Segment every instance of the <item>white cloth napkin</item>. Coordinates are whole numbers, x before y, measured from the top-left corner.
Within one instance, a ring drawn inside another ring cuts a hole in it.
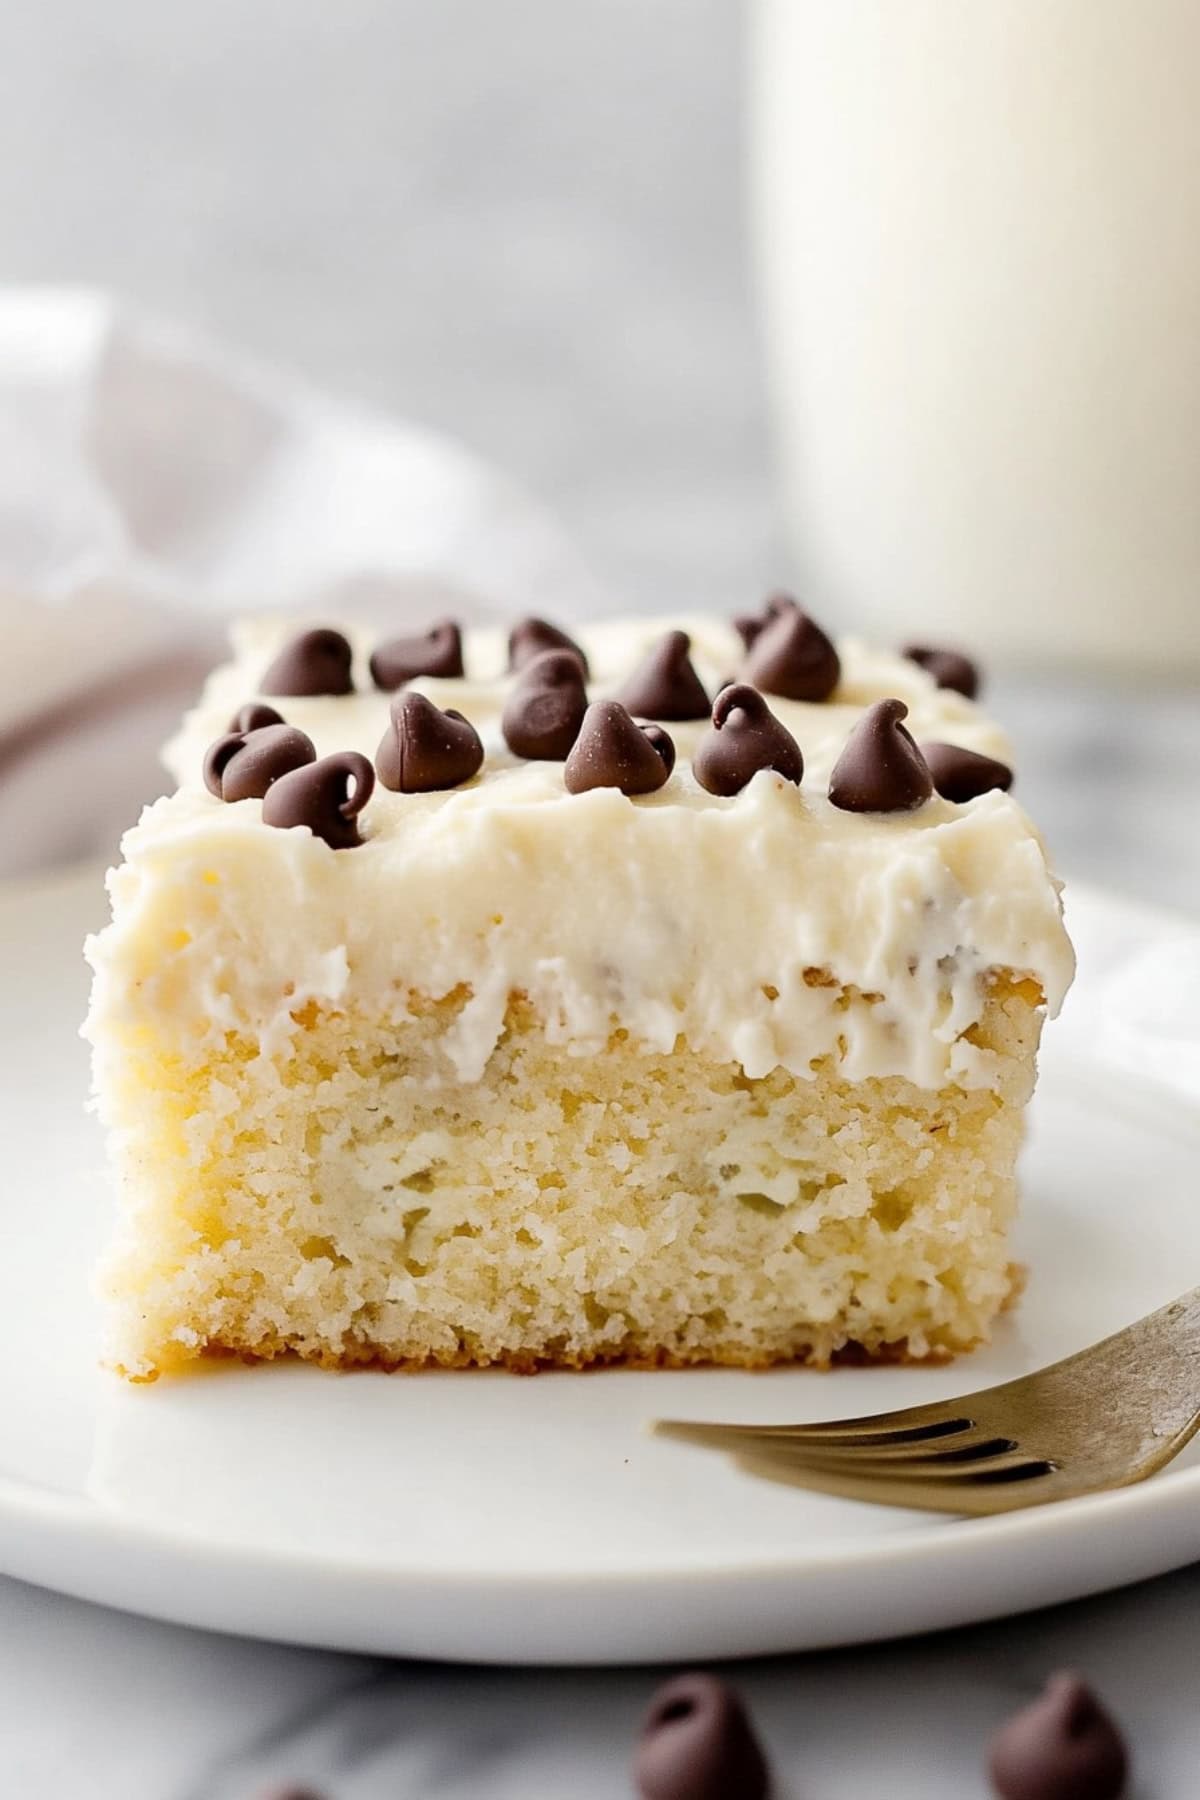
[[[514,485],[456,445],[430,432],[346,404],[88,289],[0,290],[0,875],[113,849],[119,831],[164,784],[154,753],[208,666],[219,658],[229,617],[260,608],[364,617],[402,632],[448,611],[467,620],[539,611],[567,619],[612,608],[549,514]]]

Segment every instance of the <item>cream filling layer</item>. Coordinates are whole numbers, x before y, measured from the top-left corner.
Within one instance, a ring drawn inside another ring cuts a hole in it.
[[[499,673],[500,640],[481,637],[468,648],[468,680],[419,684],[443,705],[457,704],[479,727],[490,752],[479,778],[448,794],[396,795],[378,787],[361,821],[367,843],[336,853],[305,830],[264,827],[259,802],[219,803],[196,778],[202,750],[254,688],[283,631],[277,624],[242,632],[238,661],[216,673],[169,754],[188,785],[148,809],[123,842],[125,861],[110,877],[114,920],[87,948],[96,973],[88,1030],[101,1056],[131,1029],[150,1028],[169,1043],[195,1046],[235,1030],[253,1035],[269,1055],[286,1058],[306,1000],[402,1017],[410,991],[440,997],[465,986],[471,997],[445,1041],[447,1080],[478,1080],[496,1044],[511,991],[527,993],[552,1041],[579,1055],[601,1050],[616,1027],[644,1048],[668,1052],[681,1036],[699,1051],[761,1077],[779,1064],[801,1077],[832,1055],[848,1079],[900,1074],[922,1087],[991,1085],[993,1059],[963,1035],[982,1017],[988,971],[1001,967],[1032,977],[1055,1012],[1071,980],[1074,961],[1040,840],[1018,803],[995,792],[958,807],[936,798],[911,815],[842,814],[824,796],[828,770],[865,702],[892,692],[909,701],[914,732],[1005,755],[1005,740],[971,703],[940,690],[915,666],[847,644],[844,682],[831,705],[771,704],[799,739],[808,766],[801,789],[763,771],[734,799],[710,797],[692,779],[688,756],[704,725],[670,726],[681,751],[674,776],[657,794],[632,801],[612,790],[566,795],[560,764],[520,763],[499,748],[498,716],[509,681]],[[373,751],[386,721],[387,696],[368,691],[348,698],[276,702],[319,746]],[[591,693],[611,692],[670,621],[640,621],[581,633],[595,666]],[[685,621],[710,687],[737,668],[733,635],[708,622]]]

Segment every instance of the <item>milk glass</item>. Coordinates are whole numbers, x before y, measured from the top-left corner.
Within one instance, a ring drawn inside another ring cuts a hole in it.
[[[816,605],[892,639],[914,636],[960,641],[1009,657],[1200,669],[1200,0],[756,0],[751,58],[755,234],[784,509],[802,583]]]

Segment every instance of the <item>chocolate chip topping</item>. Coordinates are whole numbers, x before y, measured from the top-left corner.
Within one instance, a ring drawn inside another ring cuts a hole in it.
[[[482,765],[485,751],[478,735],[467,719],[456,709],[441,710],[425,696],[411,690],[396,696],[391,702],[389,725],[376,752],[375,765],[382,784],[392,791],[410,793],[452,789],[473,777]]]
[[[271,725],[280,725],[285,723],[283,716],[272,707],[262,702],[248,702],[243,704],[233,716],[228,727],[229,732],[246,733]]]
[[[991,790],[1009,791],[1013,780],[1013,770],[1003,762],[960,746],[942,742],[926,742],[919,747],[930,770],[936,791],[945,799],[961,804]]]
[[[782,596],[772,603],[776,609],[750,643],[743,671],[744,679],[764,692],[797,701],[822,702],[832,694],[840,677],[840,659],[830,639],[799,606]]]
[[[762,694],[747,684],[727,685],[717,696],[712,711],[712,725],[698,746],[691,765],[697,781],[707,792],[722,796],[738,795],[760,769],[770,769],[798,785],[803,775],[803,757],[794,737],[770,711]]]
[[[657,1691],[641,1728],[633,1761],[634,1783],[641,1800],[765,1800],[768,1790],[768,1768],[741,1701],[726,1684],[704,1674],[686,1674],[671,1681]]]
[[[506,744],[514,754],[530,760],[564,760],[575,742],[588,706],[582,668],[574,651],[561,649],[543,652],[527,663],[508,697],[500,724]]]
[[[377,647],[370,659],[370,672],[376,687],[389,692],[418,677],[461,678],[464,673],[461,632],[459,625],[450,619],[437,622],[425,633],[395,638]]]
[[[207,789],[218,798],[228,802],[264,797],[274,782],[289,772],[315,762],[316,749],[306,734],[294,727],[279,722],[248,730],[228,732],[209,746],[203,761],[203,776]]]
[[[585,679],[589,673],[588,659],[582,648],[562,629],[541,618],[530,616],[521,619],[513,628],[508,639],[509,671],[518,672],[537,656],[549,650],[568,650],[578,657]]]
[[[225,799],[223,776],[226,767],[244,747],[246,733],[231,730],[209,744],[203,759],[202,772],[204,783],[209,792],[219,799]]]
[[[710,707],[709,698],[690,660],[690,639],[683,630],[668,631],[619,690],[617,698],[629,714],[650,719],[678,722],[707,718]]]
[[[284,829],[305,825],[334,850],[356,847],[363,842],[355,821],[367,803],[374,788],[375,772],[367,758],[353,751],[336,753],[286,774],[273,783],[264,798],[262,816],[266,824]]]
[[[589,706],[564,770],[564,783],[571,794],[581,794],[595,788],[616,788],[629,797],[652,793],[667,783],[674,761],[674,747],[667,734],[655,725],[640,726],[619,701],[602,699]]]
[[[647,739],[654,747],[666,765],[668,776],[673,772],[676,761],[676,745],[667,732],[658,725],[647,721],[636,721]]]
[[[990,1744],[988,1765],[995,1792],[1004,1800],[1117,1800],[1126,1790],[1129,1768],[1127,1750],[1116,1727],[1082,1679],[1069,1671],[1053,1675],[1040,1698],[1008,1721]]]
[[[345,695],[353,691],[351,645],[342,633],[328,628],[313,628],[301,633],[286,644],[261,679],[259,686],[263,694],[285,696]]]
[[[939,687],[954,690],[971,699],[977,698],[980,687],[980,678],[977,666],[963,654],[952,649],[913,644],[904,645],[902,653],[906,658],[924,668],[933,678]]]
[[[734,627],[742,641],[744,648],[747,652],[769,623],[783,612],[796,608],[797,604],[789,595],[782,593],[770,595],[760,613],[737,615],[732,622]]]
[[[929,799],[934,789],[931,774],[914,740],[901,722],[907,715],[907,706],[899,699],[889,697],[868,707],[847,741],[833,769],[828,790],[831,802],[841,810],[882,813],[913,810]]]

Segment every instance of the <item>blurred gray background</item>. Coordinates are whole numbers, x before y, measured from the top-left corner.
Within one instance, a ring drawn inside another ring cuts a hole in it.
[[[0,274],[7,280],[92,280],[310,374],[315,380],[457,435],[556,505],[598,573],[641,605],[742,604],[779,573],[771,536],[763,399],[743,247],[740,117],[742,7],[729,0],[161,0],[44,0],[3,9],[0,33]]]

